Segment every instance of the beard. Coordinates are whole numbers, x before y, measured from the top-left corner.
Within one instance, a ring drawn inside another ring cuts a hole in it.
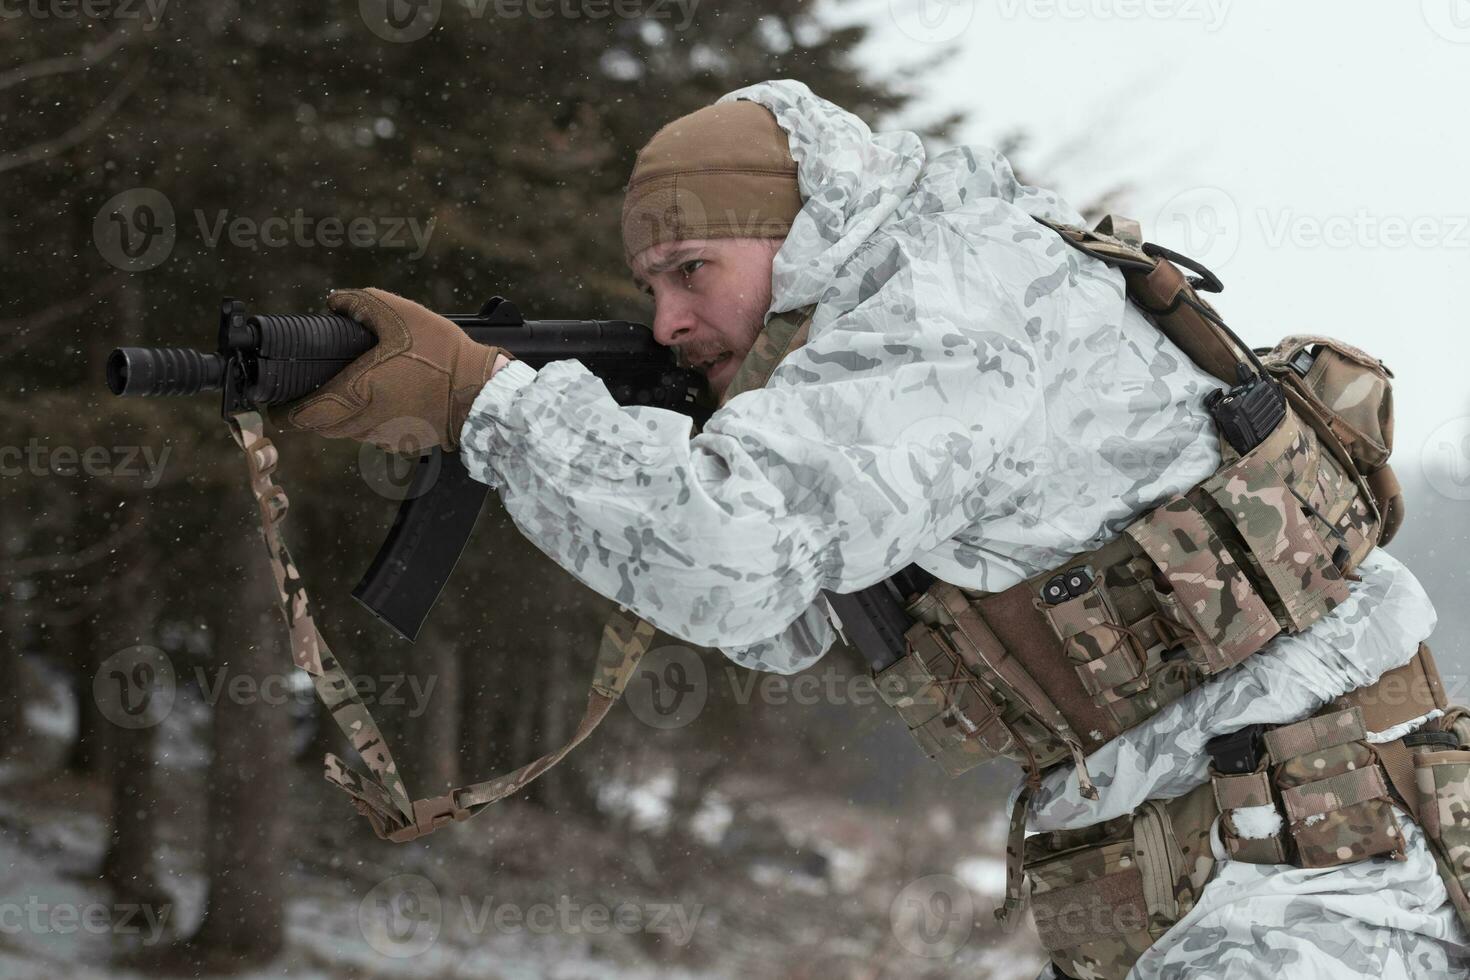
[[[707,369],[706,380],[713,396],[718,400],[739,370],[765,325],[765,315],[770,305],[770,283],[767,278],[762,289],[754,290],[742,297],[729,310],[729,327],[723,338],[690,351],[689,362],[701,363],[728,351],[732,355],[725,360]]]

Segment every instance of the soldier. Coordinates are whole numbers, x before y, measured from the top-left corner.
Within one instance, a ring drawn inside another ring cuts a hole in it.
[[[655,301],[654,336],[704,372],[721,405],[697,436],[683,415],[617,405],[597,379],[572,359],[533,370],[499,350],[479,346],[419,304],[375,289],[334,292],[329,306],[369,325],[381,342],[353,369],[285,412],[287,425],[369,441],[392,419],[421,417],[501,498],[520,529],[579,580],[671,634],[759,670],[794,673],[821,658],[835,638],[820,591],[855,592],[913,563],[971,595],[995,595],[1116,540],[1142,513],[1200,484],[1229,464],[1205,399],[1220,386],[1131,303],[1120,271],[1074,249],[1042,222],[1078,226],[1082,217],[1053,193],[1021,184],[999,154],[960,146],[929,160],[912,132],[872,133],[862,121],[789,80],[744,88],[661,129],[639,155],[626,192],[622,236],[635,282]],[[1419,824],[1384,794],[1365,841],[1388,834],[1392,852],[1369,858],[1354,837],[1332,865],[1302,871],[1286,860],[1245,858],[1253,847],[1287,840],[1271,799],[1230,798],[1237,818],[1222,829],[1207,741],[1255,723],[1286,726],[1414,661],[1436,618],[1426,594],[1405,566],[1367,542],[1341,593],[1308,628],[1280,632],[1258,654],[1153,703],[1147,717],[1112,736],[1081,730],[1068,745],[1079,766],[1049,765],[1011,795],[1032,831],[1071,831],[1134,814],[1149,801],[1171,801],[1169,838],[1184,860],[1155,895],[1146,881],[1136,903],[1153,918],[1139,926],[1038,922],[1054,962],[1043,976],[1266,978],[1463,976],[1468,939]],[[1366,748],[1432,721],[1438,710],[1342,743]],[[1211,602],[1250,598],[1230,584],[1218,562],[1203,574]],[[1322,822],[1355,801],[1334,797],[1291,829]],[[1209,804],[1194,837],[1184,823],[1184,798]],[[1132,892],[1101,893],[1096,912],[1130,907]],[[1116,877],[1120,889],[1138,877],[1126,850]],[[1161,643],[1148,644],[1148,671],[1162,678]],[[1300,522],[1304,511],[1289,502],[1264,514]],[[1014,729],[1005,754],[1035,748]],[[1101,888],[1080,860],[1067,870]]]

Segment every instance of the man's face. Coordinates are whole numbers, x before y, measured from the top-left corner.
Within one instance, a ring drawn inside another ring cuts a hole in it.
[[[634,257],[632,267],[635,285],[654,299],[655,307],[653,330],[657,342],[677,349],[681,363],[702,370],[716,399],[722,395],[758,336],[771,300],[772,261],[782,239],[710,239],[656,243]]]

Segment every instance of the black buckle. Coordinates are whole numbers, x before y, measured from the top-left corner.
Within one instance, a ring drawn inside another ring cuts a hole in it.
[[[1262,735],[1269,726],[1262,723],[1254,723],[1234,732],[1212,738],[1207,743],[1207,750],[1211,756],[1215,771],[1221,774],[1248,774],[1256,771],[1262,758]]]

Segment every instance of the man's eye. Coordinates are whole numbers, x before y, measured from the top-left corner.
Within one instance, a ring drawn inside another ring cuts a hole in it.
[[[690,275],[704,264],[704,259],[693,259],[682,264],[680,268],[684,275]]]

